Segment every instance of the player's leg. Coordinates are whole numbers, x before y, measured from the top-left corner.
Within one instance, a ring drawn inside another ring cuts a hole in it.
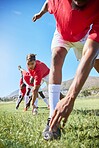
[[[36,98],[36,99],[33,106],[32,113],[33,115],[37,115],[38,113],[38,98]]]
[[[16,109],[18,109],[21,102],[22,102],[23,98],[23,96],[21,92],[19,90],[19,95],[17,100],[16,103]]]
[[[32,96],[29,96],[29,100],[27,104],[26,103],[26,108],[29,108],[32,100]]]
[[[48,100],[45,96],[42,91],[40,91],[38,92],[40,96],[46,104],[48,107],[49,105],[49,104]]]
[[[60,98],[60,90],[62,78],[62,68],[66,54],[67,54],[67,50],[65,49],[67,49],[64,44],[65,44],[65,42],[59,34],[57,35],[59,36],[55,35],[52,42],[52,57],[50,70],[49,79],[49,98],[50,110],[50,114],[48,120],[47,125],[44,131],[43,132],[43,136],[45,140],[49,140],[51,138],[55,138],[55,139],[59,137],[60,135],[60,131],[58,127],[57,130],[54,134],[53,134],[53,130],[51,134],[48,130],[49,130],[48,126],[49,128],[48,122],[49,124],[49,118],[51,118],[57,103],[58,103],[58,102]],[[54,137],[50,137],[50,135],[54,135],[52,136]]]
[[[25,99],[24,106],[24,111],[27,111],[29,107],[30,107],[28,101],[29,103],[29,95],[31,90],[28,86],[26,89]],[[27,106],[27,104],[28,104],[28,105]]]

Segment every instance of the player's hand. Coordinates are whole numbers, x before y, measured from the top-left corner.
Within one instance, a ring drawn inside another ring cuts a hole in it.
[[[74,101],[68,98],[68,100],[66,97],[64,98],[58,102],[55,109],[52,117],[50,123],[50,131],[56,128],[57,126],[58,128],[63,118],[63,125],[62,126],[64,127],[69,115],[70,115],[70,114],[72,110],[74,105]]]
[[[20,64],[18,67],[19,71],[21,68]]]
[[[34,22],[42,16],[40,15],[42,14],[38,13],[34,15],[32,19],[33,23]]]

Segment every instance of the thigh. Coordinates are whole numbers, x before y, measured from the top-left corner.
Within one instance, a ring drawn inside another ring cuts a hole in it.
[[[59,53],[60,57],[64,58],[67,53],[71,47],[71,42],[69,42],[63,39],[61,35],[57,30],[58,29],[56,29],[53,37],[51,47],[53,57],[54,56],[58,55]]]
[[[51,46],[51,48],[52,50],[57,47],[62,47],[68,52],[71,47],[71,43],[63,39],[61,35],[57,30],[56,28],[52,41]]]
[[[63,47],[56,47],[52,49],[52,61],[51,62],[53,66],[61,67],[63,64],[65,58],[67,54],[67,52],[65,48]]]
[[[82,55],[83,57],[86,53],[87,56],[87,52],[88,54],[91,58],[96,59],[98,56],[99,58],[99,43],[90,39],[87,39],[83,48],[83,52]]]

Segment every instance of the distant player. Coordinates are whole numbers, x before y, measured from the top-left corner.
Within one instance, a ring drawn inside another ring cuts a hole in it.
[[[26,58],[27,67],[30,74],[34,79],[34,85],[32,93],[32,105],[34,105],[34,103],[37,97],[38,91],[41,85],[45,82],[48,88],[49,78],[49,74],[50,70],[47,66],[47,65],[42,62],[38,60],[36,60],[36,55],[34,54],[28,54]],[[60,95],[60,99],[64,97],[61,92]]]
[[[27,89],[26,98],[28,99],[25,99],[29,101],[26,103],[26,108],[27,110],[28,106],[30,106],[30,103],[32,99],[31,95],[32,97],[32,91],[34,87],[34,79],[31,75],[30,77],[30,73],[25,70],[20,67],[22,66],[20,66],[18,67],[21,72],[23,75],[24,80],[23,78],[25,85],[26,83]],[[36,100],[33,106],[33,108],[32,112],[35,114],[36,111],[37,113],[37,104],[38,100],[37,102],[38,98],[37,100],[38,96],[39,93],[40,96],[47,105],[49,107],[48,99],[47,99],[40,88],[39,88]]]
[[[21,72],[20,84],[19,88],[20,86],[19,90],[19,94],[18,98],[16,102],[16,109],[18,109],[20,104],[24,98],[26,93],[26,85],[23,81],[23,76]]]

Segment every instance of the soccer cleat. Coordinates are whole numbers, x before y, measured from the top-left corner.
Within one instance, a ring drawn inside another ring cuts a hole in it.
[[[16,109],[18,109],[18,106],[16,106]]]
[[[47,123],[45,130],[44,128],[44,130],[42,134],[43,138],[48,141],[48,140],[59,139],[61,136],[61,132],[60,128],[56,128],[58,129],[55,131],[49,131],[50,125],[49,127],[50,119],[49,117]]]
[[[46,132],[50,131],[49,130],[50,125],[49,127],[50,119],[51,118],[48,118],[46,127],[45,128],[43,131],[42,136],[44,137]]]
[[[61,131],[60,128],[57,128],[57,130],[53,132],[54,131],[49,131],[45,132],[45,134],[43,138],[48,141],[49,140],[60,139],[61,135]]]
[[[35,109],[32,111],[33,115],[37,115],[38,113],[38,112],[37,108],[33,108]]]
[[[17,110],[19,107],[19,103],[16,107]]]

